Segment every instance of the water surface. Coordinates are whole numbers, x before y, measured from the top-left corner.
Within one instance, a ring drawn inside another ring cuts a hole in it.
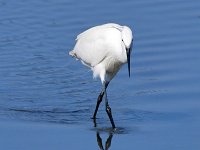
[[[199,130],[200,122],[200,90],[199,86],[200,80],[199,76],[200,72],[200,2],[193,0],[189,1],[183,0],[158,0],[122,1],[88,0],[78,3],[71,0],[43,0],[27,1],[21,0],[15,1],[0,0],[0,7],[0,100],[1,136],[1,148],[10,149],[9,142],[13,143],[13,148],[17,147],[21,149],[85,149],[98,149],[98,136],[102,138],[104,148],[107,139],[111,141],[110,149],[183,149],[200,149],[199,140],[200,136]],[[67,55],[73,47],[77,35],[90,27],[109,22],[114,22],[130,26],[134,34],[134,41],[131,65],[131,78],[128,78],[127,66],[123,67],[109,86],[108,90],[109,102],[113,112],[113,116],[120,133],[110,133],[110,123],[104,109],[104,105],[101,106],[98,115],[98,127],[94,129],[91,117],[96,103],[96,99],[101,89],[101,81],[92,79],[92,72]],[[18,139],[27,140],[22,147]],[[24,135],[30,135],[28,140]],[[82,142],[78,145],[73,142]],[[11,136],[13,140],[9,141]]]

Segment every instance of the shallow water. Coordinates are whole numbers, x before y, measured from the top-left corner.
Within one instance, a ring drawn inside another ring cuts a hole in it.
[[[200,49],[200,2],[193,0],[189,1],[183,0],[155,0],[149,1],[145,0],[135,1],[94,1],[88,0],[78,3],[71,0],[43,0],[27,1],[21,0],[15,1],[0,0],[0,7],[0,100],[0,117],[4,123],[1,130],[10,133],[14,139],[23,138],[10,129],[14,128],[11,124],[25,123],[19,126],[20,133],[33,132],[22,129],[27,124],[28,128],[39,130],[40,125],[34,124],[44,124],[44,138],[52,144],[45,144],[38,148],[34,143],[41,144],[37,139],[40,135],[39,131],[30,140],[27,145],[32,145],[31,149],[67,149],[65,148],[82,149],[79,145],[70,144],[66,141],[62,141],[58,148],[56,143],[51,143],[57,137],[67,139],[71,142],[79,141],[86,144],[88,149],[98,149],[97,139],[97,133],[103,134],[103,141],[110,137],[110,123],[102,105],[98,113],[97,128],[93,128],[93,124],[90,118],[94,110],[96,100],[101,88],[100,80],[93,80],[91,71],[84,67],[77,61],[68,56],[68,51],[73,48],[77,34],[90,27],[109,22],[114,22],[130,26],[134,33],[134,40],[131,64],[131,78],[128,78],[127,66],[123,67],[109,86],[108,90],[109,102],[113,112],[113,116],[120,132],[113,134],[111,149],[183,149],[199,149],[200,104],[200,89],[199,85],[200,81]],[[4,147],[10,141],[2,134],[0,139],[4,139]],[[52,128],[58,136],[47,136],[52,133]],[[93,139],[91,144],[90,140],[83,140],[88,138]],[[72,134],[76,135],[72,137],[67,134]],[[21,144],[15,141],[15,145]]]

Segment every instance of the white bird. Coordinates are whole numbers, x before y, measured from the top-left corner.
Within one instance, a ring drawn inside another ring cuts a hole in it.
[[[96,127],[96,116],[99,106],[102,101],[103,96],[105,95],[105,101],[106,111],[108,115],[113,128],[115,128],[115,124],[112,117],[111,108],[109,107],[106,90],[109,83],[119,70],[123,64],[128,63],[128,68],[129,76],[130,78],[130,53],[131,55],[133,37],[131,29],[129,27],[111,23],[106,24],[93,27],[85,31],[77,36],[75,46],[73,50],[68,53],[77,59],[81,60],[82,63],[88,67],[93,71],[93,77],[100,77],[102,84],[102,90],[98,97],[95,112],[94,110],[93,119]]]

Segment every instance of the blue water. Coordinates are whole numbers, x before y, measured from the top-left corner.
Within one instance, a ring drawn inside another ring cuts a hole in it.
[[[130,26],[134,34],[134,41],[131,59],[131,78],[128,78],[127,66],[124,66],[110,84],[108,90],[108,98],[119,133],[113,135],[111,149],[171,149],[176,150],[199,149],[200,127],[200,76],[200,2],[195,0],[167,0],[113,1],[99,0],[95,1],[89,0],[76,2],[71,0],[42,0],[28,1],[0,0],[0,118],[8,121],[27,123],[50,124],[61,125],[72,128],[75,135],[79,135],[80,131],[75,129],[80,127],[83,131],[81,137],[93,135],[94,143],[90,148],[90,141],[85,140],[88,149],[98,149],[96,138],[97,131],[104,135],[103,141],[106,141],[108,133],[107,129],[111,126],[102,104],[98,113],[98,128],[93,128],[91,117],[95,107],[97,97],[101,89],[101,84],[99,80],[93,80],[91,72],[79,62],[71,58],[68,53],[74,46],[76,36],[84,30],[96,25],[112,22]],[[64,138],[69,138],[72,143],[75,139],[65,134]],[[83,149],[78,145],[73,145],[73,149]],[[50,146],[46,145],[45,149],[54,149]],[[61,149],[66,149],[64,145],[60,145]],[[84,138],[79,138],[81,142]]]

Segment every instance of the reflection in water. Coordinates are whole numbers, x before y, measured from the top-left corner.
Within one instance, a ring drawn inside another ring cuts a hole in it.
[[[114,134],[116,135],[117,133],[117,135],[120,134],[125,134],[129,133],[130,130],[128,128],[118,127],[114,129],[111,127],[109,128],[105,127],[97,128],[96,119],[93,119],[94,127],[92,130],[94,130],[96,134],[97,143],[100,149],[101,150],[108,150],[111,146],[112,139]],[[102,141],[102,137],[101,139],[100,133],[104,133],[108,134],[108,135],[107,139],[103,140],[105,141],[105,145],[103,147]],[[135,127],[134,131],[136,129]]]
[[[108,150],[111,145],[112,137],[113,137],[113,133],[111,132],[109,132],[109,135],[105,143],[105,150]],[[98,146],[99,146],[100,150],[104,150],[104,148],[102,142],[102,138],[101,138],[99,133],[97,130],[96,134]]]

